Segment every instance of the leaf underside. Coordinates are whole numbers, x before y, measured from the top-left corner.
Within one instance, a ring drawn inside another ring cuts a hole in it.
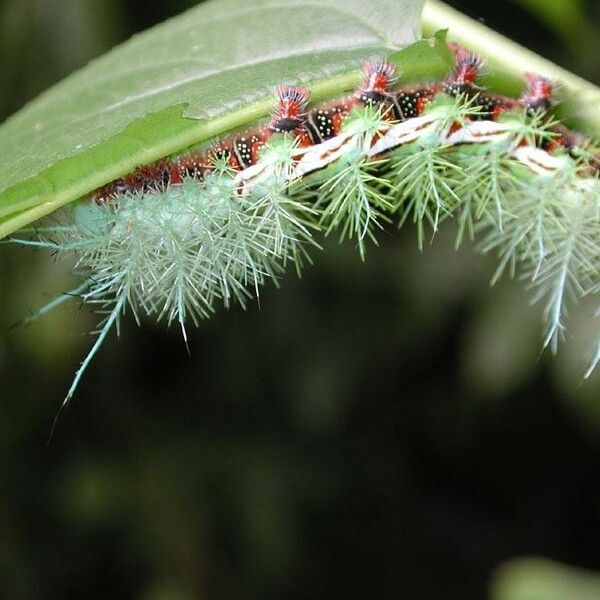
[[[392,56],[408,78],[418,72],[436,75],[445,72],[450,61],[440,37],[435,47],[424,41],[402,53],[397,51],[418,39],[423,0],[378,0],[367,5],[361,0],[328,0],[317,3],[306,0],[260,0],[250,3],[243,0],[212,0],[135,37],[59,83],[0,126],[0,147],[4,149],[0,175],[0,238],[78,198],[135,167],[173,153],[259,119],[270,111],[274,86],[285,83],[309,85],[315,100],[349,89],[358,81],[360,64],[365,58]]]

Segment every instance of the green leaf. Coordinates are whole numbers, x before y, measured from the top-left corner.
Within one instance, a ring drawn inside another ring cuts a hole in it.
[[[309,84],[314,100],[343,91],[358,81],[360,61],[368,57],[385,56],[415,41],[419,31],[423,0],[377,0],[366,4],[361,0],[325,0],[318,3],[308,0],[257,0],[216,0],[203,4],[132,39],[61,82],[9,119],[0,129],[0,143],[4,161],[0,168],[0,238],[134,168],[248,123],[267,114],[271,106],[273,87],[283,82]],[[444,57],[439,43],[434,50],[430,45],[422,46],[414,55],[438,65]],[[402,55],[395,55],[396,60],[402,65]]]

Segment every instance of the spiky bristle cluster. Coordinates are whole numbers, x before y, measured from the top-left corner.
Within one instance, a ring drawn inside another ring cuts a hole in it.
[[[73,224],[46,230],[47,238],[29,243],[75,253],[78,269],[88,274],[82,298],[107,314],[97,342],[79,371],[66,399],[71,397],[85,367],[124,310],[180,325],[185,338],[185,323],[211,315],[217,302],[228,305],[234,300],[242,304],[267,280],[276,280],[290,263],[301,269],[316,231],[352,239],[364,258],[366,245],[386,223],[413,221],[421,247],[429,230],[434,234],[442,220],[453,217],[457,225],[457,245],[479,233],[481,251],[497,253],[501,262],[493,280],[505,272],[522,276],[535,288],[534,299],[545,302],[546,344],[555,349],[565,327],[566,300],[600,292],[600,186],[597,149],[588,141],[554,122],[544,111],[549,100],[549,81],[528,76],[528,90],[520,101],[488,94],[473,83],[482,61],[457,48],[457,66],[450,76],[436,85],[391,89],[395,70],[385,63],[367,63],[362,84],[355,94],[306,111],[307,91],[288,87],[278,88],[278,105],[269,124],[224,140],[209,149],[160,162],[160,182],[152,180],[153,169],[137,170],[137,178],[115,182],[78,207]],[[593,366],[600,360],[600,350],[595,351]]]

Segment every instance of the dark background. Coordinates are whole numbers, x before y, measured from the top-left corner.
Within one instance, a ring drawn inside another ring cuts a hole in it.
[[[524,563],[496,575],[498,566],[528,554],[553,560],[545,565],[555,596],[547,596],[539,584],[530,598],[582,598],[573,587],[582,574],[563,570],[557,563],[600,570],[600,378],[580,381],[590,349],[570,339],[557,359],[542,352],[540,310],[527,305],[527,294],[518,283],[506,281],[491,290],[488,284],[494,262],[467,248],[455,254],[451,225],[422,253],[417,252],[415,231],[389,231],[363,264],[351,244],[329,243],[300,281],[290,273],[279,290],[267,286],[258,305],[221,312],[190,335],[191,359],[177,333],[148,322],[140,329],[127,320],[120,341],[112,336],[85,376],[74,403],[62,415],[50,447],[44,446],[52,421],[78,362],[89,347],[96,316],[69,304],[30,328],[5,332],[8,325],[71,284],[67,266],[44,254],[6,246],[0,250],[0,598],[278,599],[295,598],[517,599],[521,582],[535,576]],[[54,82],[128,36],[194,4],[183,0],[0,0],[0,115],[2,119]],[[600,8],[595,0],[555,2],[568,8],[563,16],[539,2],[486,2],[461,4],[464,11],[596,83],[600,81]],[[573,313],[573,330],[585,329],[589,305]]]

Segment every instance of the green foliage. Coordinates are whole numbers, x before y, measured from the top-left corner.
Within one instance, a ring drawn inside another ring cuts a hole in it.
[[[561,36],[563,43],[571,47],[573,51],[584,51],[588,43],[597,37],[597,33],[586,14],[586,9],[582,0],[554,0],[550,3],[543,0],[513,0],[513,2],[520,5],[534,15]]]
[[[505,563],[495,572],[491,583],[490,596],[491,600],[562,600],[566,598],[576,598],[580,600],[593,600],[599,597],[600,591],[600,578],[595,572],[577,568],[537,557],[525,557],[511,560]]]

